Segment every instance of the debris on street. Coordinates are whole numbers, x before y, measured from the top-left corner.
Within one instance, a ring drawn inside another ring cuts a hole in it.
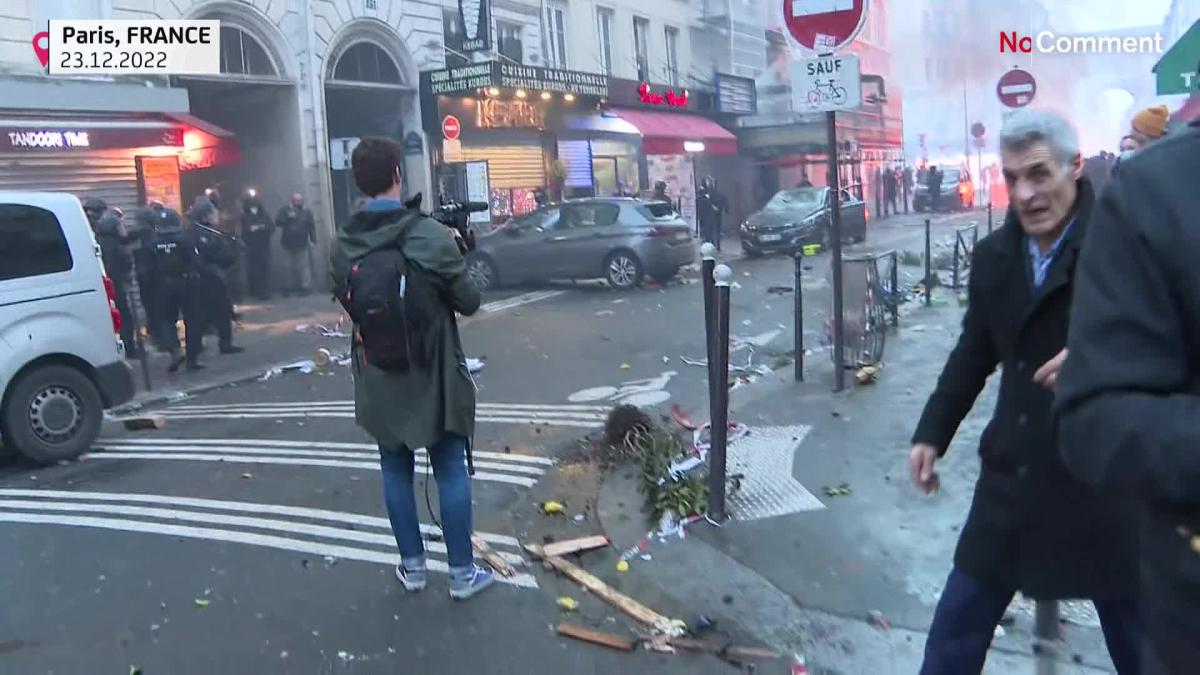
[[[204,597],[198,597],[194,599],[195,606],[202,608],[209,606],[211,603],[211,599]]]
[[[341,322],[339,319],[339,323],[332,328],[319,324],[298,324],[295,328],[296,333],[319,335],[328,338],[347,338],[351,336],[341,331]]]
[[[685,429],[693,431],[699,427],[682,409],[677,403],[673,403],[670,409],[670,413],[674,421],[680,426]]]
[[[606,547],[612,544],[606,535],[594,535],[543,545],[542,550],[543,556],[562,556]]]
[[[620,370],[631,370],[632,366],[628,363],[621,363],[619,367]]]
[[[562,596],[557,599],[557,606],[566,611],[574,611],[578,609],[579,605],[578,601],[568,596]]]
[[[616,570],[621,573],[628,572],[630,568],[630,566],[627,560],[620,560],[616,566]]]
[[[568,623],[560,623],[557,628],[557,634],[594,644],[632,653],[636,645],[634,641],[620,636]]]
[[[882,364],[875,364],[862,367],[856,372],[856,378],[859,384],[869,384],[874,382],[878,374],[882,368]]]
[[[844,482],[836,486],[824,486],[824,492],[828,497],[847,496],[852,495],[853,491],[848,483]]]
[[[476,553],[482,558],[500,575],[506,577],[512,577],[516,575],[516,570],[509,561],[494,550],[483,539],[477,535],[472,535],[472,546]]]
[[[890,621],[885,616],[881,610],[870,610],[868,613],[868,623],[873,626],[885,630],[890,630],[891,626]]]
[[[167,422],[165,416],[143,416],[123,418],[122,422],[125,429],[133,431],[146,430],[159,430],[165,428]]]
[[[767,294],[775,294],[782,295],[792,293],[794,293],[794,288],[790,286],[770,286],[767,290]]]
[[[564,508],[560,502],[555,501],[547,501],[542,504],[541,508],[544,514],[549,515],[553,515],[562,513]]]

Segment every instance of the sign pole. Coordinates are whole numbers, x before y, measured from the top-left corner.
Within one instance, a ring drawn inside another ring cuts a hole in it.
[[[833,349],[835,391],[842,391],[845,385],[844,350],[843,279],[841,237],[841,206],[836,121],[836,112],[830,111],[826,113],[827,129],[827,141],[829,149],[829,183],[831,206],[831,226],[830,231],[831,261],[833,276]]]

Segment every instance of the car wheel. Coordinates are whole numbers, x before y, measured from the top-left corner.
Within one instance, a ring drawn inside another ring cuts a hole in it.
[[[467,273],[480,292],[494,289],[499,287],[499,274],[495,264],[489,257],[483,254],[472,254],[467,261]]]
[[[103,403],[94,383],[76,368],[59,365],[47,365],[31,370],[20,377],[11,388],[0,421],[5,441],[26,457],[36,462],[45,464],[74,459],[89,449],[98,435],[103,417]]]
[[[616,251],[608,256],[604,265],[604,277],[612,287],[623,290],[634,288],[641,283],[643,276],[642,264],[633,253],[626,251]]]

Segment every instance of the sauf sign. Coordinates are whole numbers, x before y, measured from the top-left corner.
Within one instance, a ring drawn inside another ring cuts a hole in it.
[[[861,83],[859,58],[854,55],[827,56],[792,62],[792,83],[793,111],[798,112],[823,112],[854,109],[861,105]]]

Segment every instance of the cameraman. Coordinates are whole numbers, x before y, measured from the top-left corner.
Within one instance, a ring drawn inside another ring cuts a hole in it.
[[[467,462],[475,415],[475,389],[467,370],[454,313],[470,315],[478,310],[481,296],[466,272],[463,254],[467,247],[458,233],[402,203],[401,144],[383,137],[363,138],[352,154],[352,172],[357,187],[369,199],[339,233],[330,261],[334,289],[353,288],[352,274],[364,274],[372,257],[397,247],[404,256],[408,293],[399,300],[409,315],[422,314],[426,319],[405,324],[403,342],[429,345],[428,361],[416,360],[403,370],[388,370],[369,362],[362,324],[356,326],[353,348],[356,420],[380,445],[385,502],[401,560],[394,573],[407,591],[416,592],[427,586],[426,552],[419,528],[414,491],[414,449],[425,447],[437,481],[443,532],[449,560],[451,598],[467,599],[493,584],[493,573],[474,564],[471,541],[472,511]],[[424,295],[418,292],[422,285],[431,291]]]

